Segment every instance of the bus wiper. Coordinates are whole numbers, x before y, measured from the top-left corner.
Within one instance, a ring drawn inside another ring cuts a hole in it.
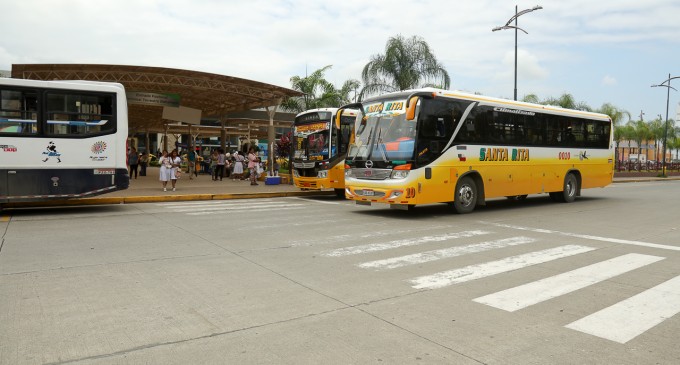
[[[386,152],[386,147],[381,136],[382,128],[379,131],[377,138],[377,143],[384,162],[387,161],[387,155],[386,157],[387,150]]]

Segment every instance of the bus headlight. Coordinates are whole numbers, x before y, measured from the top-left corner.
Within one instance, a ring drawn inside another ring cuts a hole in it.
[[[293,169],[293,177],[298,178],[300,177],[299,173],[297,169]]]
[[[317,177],[320,178],[327,178],[328,174],[328,171],[326,170],[322,170],[317,173]]]
[[[390,177],[392,179],[403,179],[407,177],[410,171],[408,170],[393,170]]]
[[[354,177],[354,176],[353,172],[351,168],[347,168],[346,166],[345,171],[345,177],[350,177],[348,178]]]

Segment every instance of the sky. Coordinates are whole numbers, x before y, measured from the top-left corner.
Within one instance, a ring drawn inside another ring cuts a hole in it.
[[[423,37],[451,77],[451,89],[513,99],[515,30],[490,31],[494,27],[504,25],[515,13],[515,4],[522,10],[539,5],[544,8],[519,16],[517,25],[529,33],[518,33],[518,98],[534,93],[541,99],[568,94],[594,108],[610,103],[630,113],[633,119],[651,120],[666,115],[667,87],[650,87],[680,74],[680,0],[539,0],[510,2],[499,0],[281,0],[0,0],[3,17],[0,27],[0,70],[10,70],[13,63],[94,63],[166,67],[215,73],[289,87],[291,76],[303,76],[327,65],[333,65],[325,77],[339,88],[346,79],[361,79],[361,71],[372,55],[383,53],[388,38],[398,35]],[[677,119],[680,92],[670,89],[669,119]],[[680,78],[670,83],[680,91]]]

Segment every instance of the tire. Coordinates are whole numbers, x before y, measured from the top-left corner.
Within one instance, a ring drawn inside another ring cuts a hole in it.
[[[458,214],[466,214],[472,212],[476,205],[478,197],[477,187],[473,179],[466,176],[459,180],[456,186],[453,205],[455,210]]]
[[[343,189],[334,189],[335,193],[336,196],[341,199],[345,199],[345,190]]]
[[[563,185],[563,191],[559,192],[554,192],[550,193],[550,196],[553,201],[566,203],[570,203],[574,201],[576,197],[578,189],[578,181],[576,177],[572,172],[566,175]]]

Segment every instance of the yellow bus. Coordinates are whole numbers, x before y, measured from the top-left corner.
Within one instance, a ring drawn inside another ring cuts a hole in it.
[[[339,108],[321,108],[306,111],[297,115],[294,121],[292,147],[293,151],[292,174],[295,186],[304,190],[311,190],[334,189],[338,196],[344,197],[344,161],[352,136],[352,130],[355,124],[355,119],[358,114],[357,110],[345,109],[338,121],[334,117]]]
[[[487,199],[501,197],[524,199],[529,194],[548,193],[554,201],[571,202],[586,188],[604,187],[612,182],[614,153],[612,120],[607,115],[520,102],[450,91],[427,88],[384,95],[342,107],[360,110],[355,127],[355,138],[349,149],[345,167],[345,196],[359,204],[385,203],[396,209],[409,209],[418,204],[449,203],[457,213],[470,213],[477,205],[484,205]]]

